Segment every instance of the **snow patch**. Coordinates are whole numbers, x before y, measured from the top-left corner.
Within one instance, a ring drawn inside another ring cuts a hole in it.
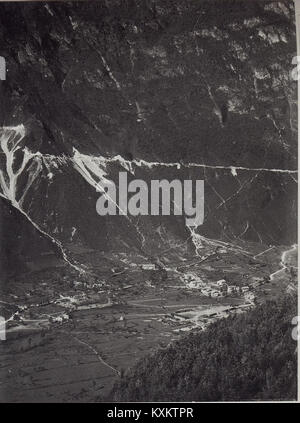
[[[231,168],[231,172],[232,176],[235,176],[233,177],[237,176],[237,172],[236,168],[232,166]]]

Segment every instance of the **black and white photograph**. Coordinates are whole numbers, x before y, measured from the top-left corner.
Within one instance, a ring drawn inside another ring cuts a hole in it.
[[[298,158],[298,82],[300,71],[300,0],[104,0],[62,1],[0,1],[0,403],[113,403],[109,417],[143,421],[137,403],[298,402]],[[114,407],[121,403],[135,403],[136,409],[127,415]],[[186,417],[194,417],[190,408],[179,408]]]

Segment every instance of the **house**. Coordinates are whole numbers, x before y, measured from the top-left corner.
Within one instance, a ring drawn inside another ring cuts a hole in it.
[[[123,268],[121,267],[116,267],[111,269],[112,273],[117,274],[119,274],[123,272]]]
[[[204,284],[203,283],[201,279],[199,278],[197,278],[191,281],[187,281],[187,285],[185,285],[189,288],[194,288],[198,289],[202,287],[200,286]]]
[[[248,292],[250,288],[248,287],[250,286],[245,286],[241,287],[242,294],[243,293]]]
[[[255,303],[256,301],[256,297],[253,293],[249,292],[245,294],[245,299],[250,302]]]
[[[155,264],[151,263],[146,263],[141,265],[142,270],[155,270],[156,268]]]
[[[61,323],[63,322],[63,318],[60,316],[50,316],[50,322],[55,323]]]
[[[223,288],[221,287],[225,287],[227,284],[225,279],[220,279],[222,280],[218,280],[216,283],[217,286]]]
[[[236,286],[234,285],[230,285],[232,286],[228,286],[227,292],[228,294],[233,293],[237,292],[236,291]]]
[[[190,281],[194,280],[194,276],[191,274],[185,274],[184,277],[185,282],[186,281]]]

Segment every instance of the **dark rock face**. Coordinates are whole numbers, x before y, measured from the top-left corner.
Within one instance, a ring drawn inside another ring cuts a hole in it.
[[[290,244],[296,240],[297,127],[296,82],[291,80],[292,58],[296,53],[294,11],[292,2],[230,1],[112,1],[104,2],[0,4],[0,26],[1,54],[7,62],[7,79],[0,84],[1,150],[1,194],[41,230],[61,246],[83,245],[100,250],[135,249],[153,254],[190,237],[182,217],[150,217],[134,218],[97,216],[95,205],[98,195],[95,189],[104,172],[109,179],[117,180],[117,172],[128,170],[131,178],[152,179],[205,179],[205,221],[196,231],[200,236],[231,242],[246,240],[270,244]]]
[[[0,288],[2,288],[1,283],[9,277],[20,272],[23,272],[28,270],[26,263],[31,260],[35,260],[45,253],[52,252],[55,254],[59,253],[54,243],[44,236],[23,216],[5,200],[1,198],[0,201],[1,208],[0,219],[0,231],[1,239],[5,242],[1,242],[0,249],[1,260],[0,261],[0,270],[2,278],[0,282]]]

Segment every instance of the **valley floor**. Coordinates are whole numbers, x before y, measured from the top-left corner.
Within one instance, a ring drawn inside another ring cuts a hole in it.
[[[249,244],[241,246],[224,246],[206,245],[193,257],[183,254],[179,257],[169,256],[157,266],[141,255],[104,255],[94,252],[80,252],[89,256],[85,275],[77,275],[58,263],[53,267],[53,256],[49,259],[51,263],[34,270],[9,284],[0,303],[1,313],[7,320],[7,341],[1,342],[0,357],[0,399],[7,402],[88,402],[101,401],[108,394],[116,380],[142,357],[159,348],[163,348],[189,331],[204,331],[210,323],[234,313],[241,313],[268,299],[276,298],[288,292],[296,296],[296,279],[297,247],[274,247]],[[113,268],[112,263],[119,265]]]

